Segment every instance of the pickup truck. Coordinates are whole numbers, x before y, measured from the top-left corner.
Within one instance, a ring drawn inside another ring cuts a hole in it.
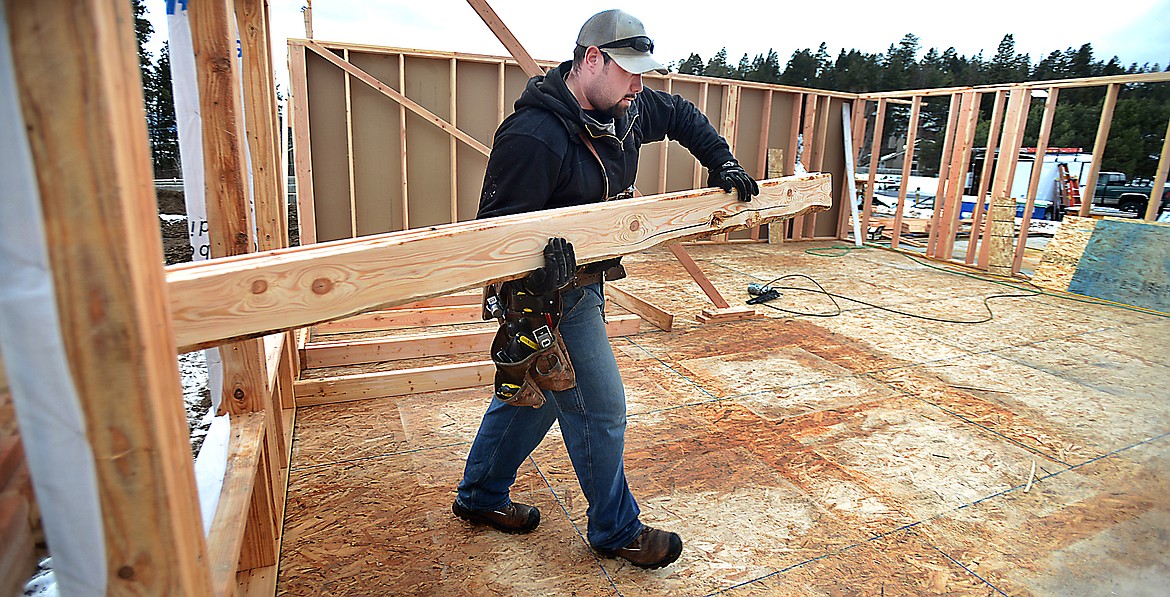
[[[1100,172],[1098,178],[1093,197],[1093,204],[1105,207],[1113,207],[1125,212],[1136,213],[1139,217],[1145,213],[1152,187],[1148,185],[1144,186],[1128,182],[1125,174],[1118,172]],[[1170,210],[1170,190],[1163,189],[1160,211]]]

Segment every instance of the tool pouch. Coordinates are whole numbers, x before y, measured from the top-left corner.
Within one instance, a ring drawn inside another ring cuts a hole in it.
[[[495,336],[491,349],[492,358],[496,368],[495,384],[496,394],[502,401],[515,406],[531,406],[538,409],[546,401],[541,390],[562,391],[576,386],[575,373],[559,330],[551,330],[551,340],[547,346],[542,346],[521,360],[513,362],[500,358],[506,354],[505,348],[514,341],[506,326],[501,326]]]

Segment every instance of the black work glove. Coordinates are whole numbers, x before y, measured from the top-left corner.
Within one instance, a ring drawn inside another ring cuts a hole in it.
[[[523,283],[524,289],[533,294],[543,295],[566,286],[573,278],[577,269],[574,251],[571,243],[563,238],[550,238],[544,250],[545,266],[535,270],[524,279]]]
[[[730,160],[723,164],[716,170],[709,171],[708,186],[716,186],[721,188],[726,192],[730,193],[733,188],[738,191],[738,198],[742,201],[750,201],[752,196],[759,194],[759,188],[757,183],[736,161]]]

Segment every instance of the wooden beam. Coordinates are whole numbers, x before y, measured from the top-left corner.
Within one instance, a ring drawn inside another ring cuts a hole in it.
[[[422,230],[401,232],[174,267],[168,271],[168,288],[178,343],[186,350],[215,345],[235,338],[255,336],[315,324],[374,309],[403,304],[522,275],[542,265],[548,230],[562,230],[573,245],[580,263],[637,252],[670,241],[679,241],[734,229],[741,229],[811,210],[825,210],[831,205],[828,174],[812,174],[761,182],[761,194],[748,203],[718,189],[704,189],[450,224]]]
[[[674,315],[648,301],[637,296],[612,284],[606,284],[605,289],[608,299],[616,304],[646,320],[659,329],[667,332],[671,331]]]
[[[980,182],[972,218],[972,232],[964,262],[969,265],[974,263],[981,244],[987,242],[987,228],[984,224],[985,209],[984,205],[993,175],[994,158],[999,138],[1000,128],[1004,118],[1004,111],[1007,95],[1007,91],[997,91],[995,97],[984,156],[984,161],[980,176]]]
[[[1092,201],[1106,146],[1113,116],[1119,93],[1120,83],[1114,83],[1109,85],[1100,116],[1089,173],[1082,195],[1082,202],[1079,212],[1080,217],[1089,217]]]
[[[680,243],[669,244],[668,248],[683,266],[688,273],[696,282],[708,297],[718,308],[725,309],[730,306],[702,271],[694,260]]]
[[[1059,88],[1053,88],[1048,91],[1048,96],[1045,102],[1045,109],[1037,141],[1036,156],[1033,166],[1026,195],[1026,202],[1012,267],[1012,274],[1019,273],[1022,265],[1031,219],[1052,127],[1057,103]],[[973,228],[972,238],[975,232]]]
[[[109,595],[206,595],[212,592],[186,420],[168,309],[139,65],[133,33],[133,15],[127,2],[42,0],[37,2],[5,1],[5,9],[16,85],[26,138],[8,142],[27,144],[34,165],[64,349],[92,453],[104,540],[106,586],[101,591]],[[69,489],[69,471],[56,471]]]
[[[470,5],[516,60],[523,71],[530,77],[544,74],[544,72],[521,44],[491,7],[486,0],[467,0]]]
[[[1170,168],[1170,122],[1168,122],[1167,129],[1165,134],[1162,148],[1153,186],[1144,217],[1145,220],[1152,221],[1158,217],[1158,211],[1161,205],[1162,197],[1165,192],[1164,188]]]
[[[448,133],[486,156],[490,153],[490,149],[476,139],[409,98],[402,93],[383,83],[368,73],[338,56],[328,49],[314,41],[306,41],[305,46],[350,75],[389,97],[402,106]]]
[[[481,305],[474,305],[430,307],[415,309],[396,309],[375,311],[347,318],[320,324],[314,327],[314,334],[328,334],[349,333],[390,330],[415,327],[483,322]]]
[[[347,174],[349,225],[350,237],[358,237],[358,219],[357,192],[355,178],[355,167],[353,117],[352,74],[343,73],[343,87],[345,134],[345,159]],[[342,58],[345,62],[349,62],[349,49],[344,49]]]
[[[903,160],[903,166],[893,227],[891,234],[891,248],[897,249],[899,244],[903,219],[906,206],[908,188],[915,154],[919,120],[922,101],[922,96],[914,96],[911,107],[906,144],[906,149]]]

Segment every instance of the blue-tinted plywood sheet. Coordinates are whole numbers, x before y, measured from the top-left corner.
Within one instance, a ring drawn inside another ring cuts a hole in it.
[[[1170,225],[1105,219],[1097,222],[1068,288],[1070,292],[1170,313]]]

